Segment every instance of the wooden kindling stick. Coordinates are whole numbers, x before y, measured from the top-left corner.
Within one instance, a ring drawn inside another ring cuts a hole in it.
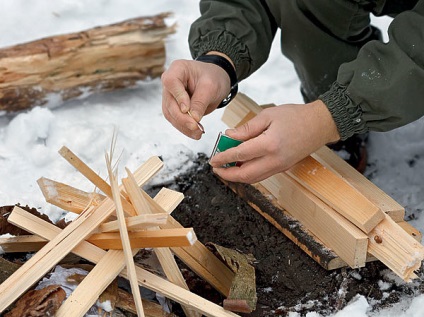
[[[121,179],[125,188],[137,214],[153,214],[152,205],[153,200],[149,203],[143,190],[138,186],[137,181],[131,171],[127,168],[127,172],[128,178]],[[168,279],[175,284],[188,290],[189,290],[188,286],[176,262],[174,257],[169,248],[156,248],[154,251]],[[182,307],[185,313],[189,317],[200,317],[199,313],[193,310],[188,306],[183,305]],[[149,230],[159,229],[159,227],[152,228]],[[158,203],[156,207],[161,207]],[[166,210],[160,210],[164,212]],[[157,213],[158,215],[163,213]],[[165,228],[160,230],[166,230]]]
[[[96,173],[90,168],[69,149],[64,146],[59,150],[59,154],[69,162],[73,166],[110,198],[112,199],[112,195],[111,186],[105,181]],[[128,214],[134,216],[135,214],[134,208],[132,206],[127,200],[126,198],[122,197],[121,201],[124,209]]]
[[[126,266],[131,287],[132,292],[134,299],[138,317],[144,317],[144,312],[141,297],[140,290],[138,284],[137,277],[135,269],[135,264],[133,259],[133,250],[132,250],[128,234],[123,207],[121,201],[121,196],[115,174],[112,170],[111,160],[106,152],[105,156],[109,177],[111,184],[111,189],[113,198],[116,208],[116,213],[118,221],[119,231],[122,242],[125,259]],[[135,249],[134,253],[136,253]]]

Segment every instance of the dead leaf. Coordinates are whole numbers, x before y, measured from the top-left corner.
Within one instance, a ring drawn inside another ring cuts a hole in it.
[[[15,306],[9,313],[5,314],[5,317],[31,317],[54,316],[56,312],[62,303],[66,296],[65,291],[58,285],[51,285],[39,290],[30,290],[25,294],[16,302]]]

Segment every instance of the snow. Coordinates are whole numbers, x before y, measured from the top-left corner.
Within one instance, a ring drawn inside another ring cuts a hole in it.
[[[0,114],[0,205],[20,203],[36,207],[53,218],[61,216],[57,209],[45,202],[36,182],[42,176],[72,185],[83,190],[94,190],[93,186],[69,165],[57,152],[63,145],[67,146],[103,177],[107,175],[103,154],[109,149],[114,130],[118,135],[116,153],[122,153],[120,160],[120,175],[124,175],[123,167],[133,170],[152,155],[159,155],[164,159],[165,167],[153,182],[163,181],[171,178],[190,166],[197,152],[211,153],[217,134],[227,128],[221,121],[222,109],[201,120],[206,132],[201,141],[194,141],[177,132],[164,118],[161,112],[161,81],[157,79],[147,83],[140,83],[139,88],[83,98],[63,104],[59,98],[53,94],[47,108],[36,108],[13,116]],[[190,58],[187,42],[187,37],[190,24],[199,14],[197,0],[174,1],[168,0],[147,1],[125,0],[64,0],[48,1],[2,0],[0,6],[0,28],[2,32],[0,47],[21,43],[52,35],[78,31],[95,26],[118,22],[129,18],[171,11],[175,14],[168,23],[178,22],[178,32],[167,39],[167,66],[175,59]],[[386,133],[372,133],[370,137],[369,157],[370,165],[366,175],[371,176],[372,181],[405,207],[413,225],[424,232],[424,220],[421,216],[421,211],[424,207],[424,138],[424,121],[420,120],[405,127]],[[240,85],[240,89],[260,104],[273,103],[277,104],[302,102],[298,87],[299,83],[292,65],[280,54],[278,40],[276,40],[267,64]],[[334,317],[370,316],[381,317],[414,317],[423,316],[424,294],[412,298],[406,295],[400,302],[382,311],[370,313],[370,305],[363,296],[359,296]],[[385,30],[390,22],[389,18],[373,18],[374,22]],[[315,312],[309,312],[307,317],[321,316]],[[294,317],[297,313],[289,313]]]

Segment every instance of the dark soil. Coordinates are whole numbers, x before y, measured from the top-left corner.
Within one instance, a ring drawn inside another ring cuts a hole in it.
[[[387,272],[387,268],[380,262],[367,263],[367,267],[353,270],[346,268],[330,271],[324,269],[260,215],[243,200],[221,182],[211,171],[205,155],[200,153],[194,167],[184,174],[177,177],[173,183],[165,186],[184,193],[185,199],[172,214],[184,227],[193,227],[199,240],[204,243],[211,242],[248,254],[252,254],[256,260],[255,263],[258,303],[256,311],[245,316],[286,316],[291,310],[302,314],[312,311],[316,311],[324,315],[329,314],[341,309],[358,294],[365,296],[369,303],[373,303],[373,310],[398,302],[400,297],[415,295],[423,290],[419,283],[404,284]],[[187,277],[191,276],[190,283],[192,291],[219,304],[223,304],[220,295],[189,271],[185,270]],[[418,273],[422,277],[422,272]]]

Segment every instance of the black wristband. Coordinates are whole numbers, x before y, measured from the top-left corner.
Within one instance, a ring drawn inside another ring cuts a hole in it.
[[[226,71],[230,79],[231,86],[229,95],[219,104],[217,108],[221,108],[227,105],[236,95],[238,91],[238,84],[237,75],[235,70],[229,61],[225,58],[221,56],[217,55],[202,55],[198,57],[197,56],[196,61],[198,61],[215,64],[220,67]]]

